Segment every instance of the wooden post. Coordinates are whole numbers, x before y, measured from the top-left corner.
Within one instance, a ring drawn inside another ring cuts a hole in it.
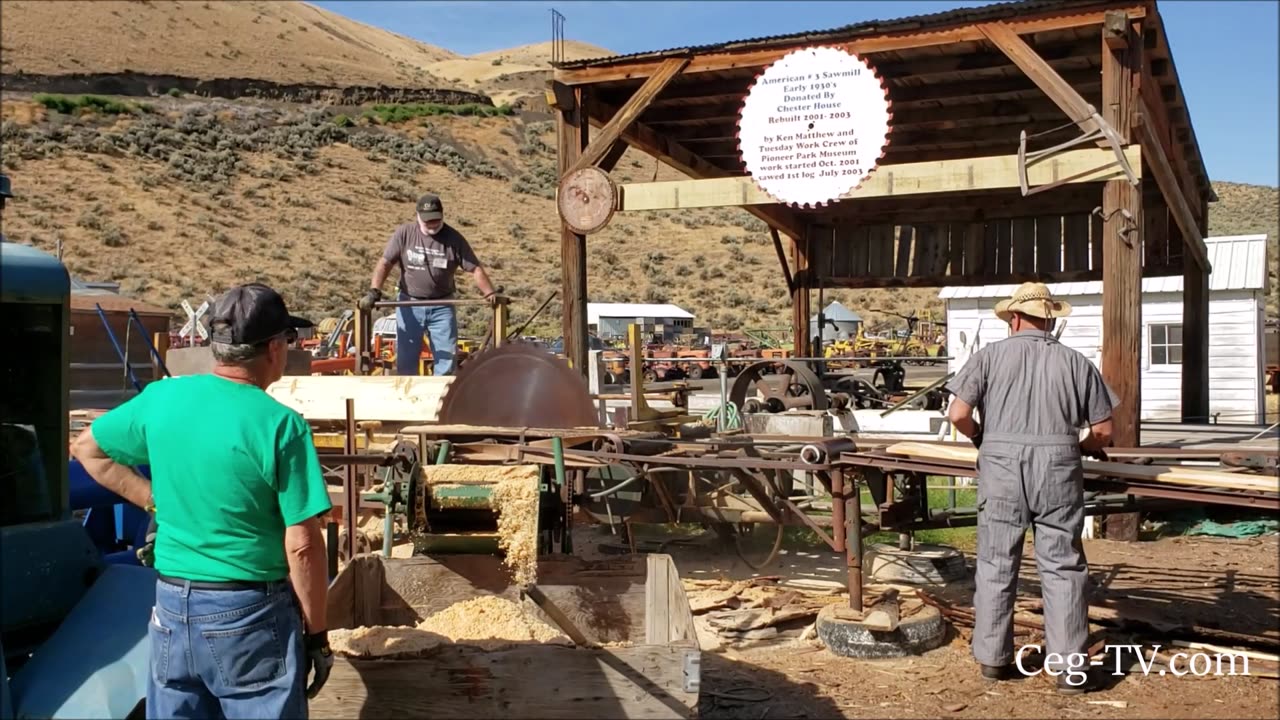
[[[1141,406],[1140,365],[1142,332],[1141,307],[1141,283],[1143,248],[1142,192],[1123,180],[1111,180],[1103,186],[1103,338],[1101,371],[1104,379],[1119,399],[1113,413],[1114,430],[1113,444],[1120,447],[1137,447],[1140,442],[1139,422]],[[1102,116],[1127,143],[1134,123],[1136,83],[1141,74],[1141,42],[1126,21],[1118,24],[1106,22],[1101,41],[1103,89]],[[1105,525],[1106,536],[1110,539],[1132,541],[1138,538],[1138,514],[1128,513],[1108,516]],[[1123,43],[1111,36],[1122,31],[1126,36]]]
[[[1208,276],[1203,267],[1191,257],[1185,257],[1184,262],[1184,276],[1181,383],[1183,423],[1205,423],[1209,415],[1209,395],[1208,350],[1209,346],[1208,301],[1209,297]]]
[[[562,223],[561,244],[562,291],[562,329],[565,356],[575,369],[585,374],[587,370],[587,277],[586,238]],[[584,105],[585,97],[583,89],[553,85],[559,112],[557,120],[559,178],[563,179],[567,170],[574,166],[588,142],[588,123]]]
[[[810,264],[810,229],[806,229],[803,238],[792,242],[792,263],[794,270],[792,292],[792,301],[793,357],[808,357],[812,354],[809,333],[810,321],[810,289],[813,285],[813,271]]]

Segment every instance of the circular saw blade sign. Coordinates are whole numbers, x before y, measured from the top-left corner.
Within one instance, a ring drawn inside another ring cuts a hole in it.
[[[815,207],[830,203],[861,185],[876,167],[887,145],[891,118],[890,104],[882,80],[864,60],[841,49],[817,47],[794,51],[772,64],[758,77],[746,96],[739,118],[739,146],[744,165],[760,188],[778,201],[794,206]]]

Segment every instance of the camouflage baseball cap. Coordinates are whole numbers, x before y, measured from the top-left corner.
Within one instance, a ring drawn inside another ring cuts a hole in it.
[[[438,220],[443,218],[443,206],[439,196],[431,193],[428,193],[421,196],[418,200],[416,206],[417,216],[424,221]]]

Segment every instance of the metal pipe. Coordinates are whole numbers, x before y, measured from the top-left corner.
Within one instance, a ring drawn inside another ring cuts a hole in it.
[[[850,597],[850,608],[858,612],[862,612],[862,593],[863,583],[862,572],[863,540],[861,508],[861,490],[856,479],[852,482],[852,493],[846,493],[846,516],[851,524],[846,545],[847,561],[847,579]],[[843,470],[838,470],[837,473],[843,474]]]
[[[359,499],[359,489],[357,485],[357,464],[347,463],[345,467],[344,484],[344,492],[345,504],[343,513],[344,521],[347,531],[346,545],[347,549],[348,563],[353,561],[357,553],[357,540],[356,536],[358,521]],[[354,399],[348,397],[345,401],[345,425],[344,450],[347,455],[356,455],[356,423],[354,409]]]
[[[638,474],[630,477],[608,489],[588,495],[591,500],[596,500],[613,495],[640,480],[644,476]]]
[[[551,439],[552,450],[554,465],[556,484],[559,489],[565,487],[565,462],[563,442],[563,438],[558,436]]]
[[[408,300],[406,301],[380,301],[374,304],[374,308],[426,307],[429,306],[452,306],[475,305],[486,305],[490,302],[486,300]],[[508,299],[504,297],[498,297],[494,299],[500,302],[506,302]]]
[[[445,440],[440,442],[440,443],[435,464],[440,465],[445,464],[448,459],[451,448],[451,443],[449,440]]]

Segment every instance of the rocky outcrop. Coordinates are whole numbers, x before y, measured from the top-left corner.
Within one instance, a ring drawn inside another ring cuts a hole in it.
[[[492,105],[491,99],[483,94],[453,89],[374,86],[353,86],[339,87],[305,84],[285,84],[250,78],[223,78],[204,80],[186,77],[131,72],[48,75],[16,73],[0,75],[0,89],[11,92],[41,92],[65,94],[91,94],[141,97],[162,95],[176,89],[186,94],[233,99],[244,97],[301,103],[322,103],[332,105],[357,105],[373,103],[435,103],[449,105],[477,104]]]

